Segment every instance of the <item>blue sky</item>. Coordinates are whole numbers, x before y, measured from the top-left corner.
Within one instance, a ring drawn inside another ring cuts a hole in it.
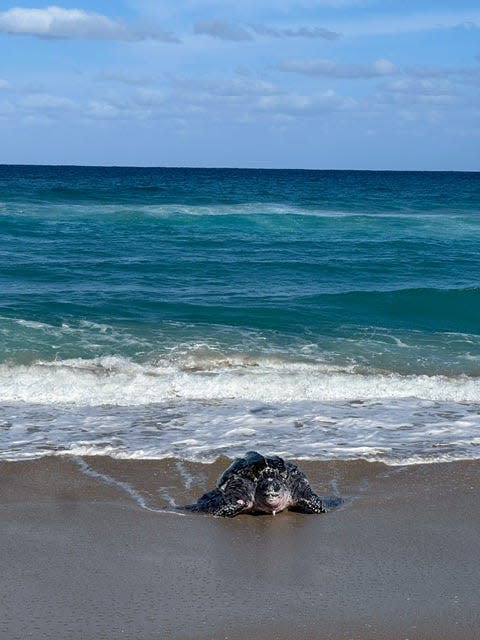
[[[208,166],[367,169],[480,170],[480,4],[471,1],[329,0],[169,0],[68,1],[50,5],[30,0],[26,5],[0,1],[0,163],[83,164],[157,166]]]

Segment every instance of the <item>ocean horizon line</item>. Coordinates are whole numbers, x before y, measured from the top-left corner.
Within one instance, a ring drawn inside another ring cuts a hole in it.
[[[346,173],[380,173],[397,174],[401,173],[430,174],[464,174],[480,173],[480,169],[397,169],[387,168],[383,169],[373,168],[324,168],[302,167],[272,167],[254,166],[250,167],[244,166],[211,166],[167,165],[103,164],[59,163],[22,163],[0,162],[0,167],[47,167],[45,168],[114,169],[183,170],[202,171],[254,171],[277,172],[293,171],[297,172]]]

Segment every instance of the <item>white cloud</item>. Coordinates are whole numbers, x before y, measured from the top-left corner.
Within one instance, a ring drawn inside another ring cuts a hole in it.
[[[387,76],[397,73],[397,68],[395,64],[388,60],[380,59],[370,64],[343,64],[330,60],[288,60],[278,63],[274,68],[279,71],[300,74],[310,76],[323,76],[339,78],[367,78]]]
[[[89,102],[85,110],[85,114],[89,117],[97,118],[102,119],[117,119],[121,113],[119,109],[114,105],[106,101],[102,100],[95,100]]]
[[[123,84],[129,86],[139,86],[141,87],[153,84],[158,80],[158,77],[153,75],[142,75],[134,73],[129,73],[121,70],[119,71],[100,71],[94,76],[94,80],[98,82],[105,83]]]
[[[243,25],[229,22],[222,20],[217,19],[213,20],[199,20],[194,25],[194,33],[198,34],[207,35],[224,40],[239,41],[252,41],[254,37],[252,33],[258,36],[280,38],[297,38],[336,40],[340,37],[339,33],[320,27],[316,27],[278,28],[271,27],[261,24],[255,24],[251,23]]]
[[[68,98],[45,93],[33,93],[21,99],[20,104],[24,107],[35,110],[39,109],[40,110],[69,110],[75,108],[75,103]]]
[[[3,89],[9,89],[10,87],[10,83],[4,79],[0,78],[0,90]]]
[[[417,78],[403,77],[394,81],[385,84],[383,88],[390,92],[401,94],[409,94],[437,96],[449,96],[455,94],[455,89],[452,83],[448,79],[426,78],[425,79]]]
[[[274,95],[282,92],[277,86],[270,82],[261,79],[240,77],[235,77],[231,78],[218,76],[216,77],[196,78],[177,76],[170,76],[170,81],[174,88],[193,93],[203,92],[210,95],[223,96],[238,96],[242,97],[255,96],[263,96]]]
[[[269,36],[277,38],[298,38],[319,39],[334,40],[340,37],[339,33],[324,28],[318,27],[280,28],[274,28],[259,24],[250,24],[249,27],[257,34],[263,36]]]
[[[435,11],[420,13],[412,13],[404,15],[390,13],[387,17],[377,17],[371,16],[367,19],[340,23],[341,31],[347,36],[370,36],[385,35],[454,29],[475,29],[480,23],[480,10],[464,10],[460,9],[456,11]]]
[[[396,65],[390,61],[386,59],[379,59],[374,62],[371,66],[375,75],[379,75],[382,76],[395,74],[397,71]]]
[[[456,28],[462,30],[471,31],[480,29],[480,24],[469,20],[466,20],[458,24]]]
[[[222,20],[199,20],[194,25],[194,33],[203,35],[207,35],[224,40],[237,41],[250,41],[254,38],[243,27],[226,22]]]
[[[312,95],[290,94],[271,96],[264,96],[259,99],[257,103],[257,108],[262,111],[292,115],[314,115],[320,112],[342,110],[352,106],[356,103],[351,99],[342,97],[330,89],[320,94]]]
[[[463,67],[421,66],[418,66],[407,69],[407,73],[413,77],[429,79],[449,79],[458,83],[468,85],[480,85],[480,67]]]
[[[11,118],[16,116],[17,110],[14,104],[10,101],[2,100],[0,103],[0,118]]]
[[[89,12],[79,9],[67,9],[56,6],[50,6],[44,9],[33,9],[16,7],[0,13],[0,33],[5,33],[17,35],[31,35],[44,38],[56,38],[102,40],[113,40],[134,41],[150,39],[167,42],[179,42],[178,38],[172,34],[155,28],[147,28],[135,29],[99,13]]]
[[[386,90],[376,96],[376,100],[379,105],[383,104],[389,108],[392,106],[401,107],[405,107],[411,110],[414,108],[419,116],[422,112],[421,106],[430,107],[445,107],[454,105],[460,103],[460,98],[451,92],[446,92],[443,90],[436,90],[432,88],[424,88],[420,86],[412,86],[398,89],[392,87],[386,88]]]
[[[134,89],[127,97],[119,93],[115,95],[111,93],[89,101],[81,109],[81,113],[92,119],[103,119],[137,121],[150,121],[159,120],[172,122],[176,118],[180,117],[191,126],[200,126],[213,122],[238,123],[250,118],[254,121],[270,123],[272,118],[279,116],[287,116],[293,118],[314,117],[319,114],[338,112],[354,106],[356,102],[333,91],[317,92],[313,95],[284,91],[272,84],[259,79],[247,80],[240,78],[197,78],[179,77],[170,79],[171,87],[160,89],[150,88]]]

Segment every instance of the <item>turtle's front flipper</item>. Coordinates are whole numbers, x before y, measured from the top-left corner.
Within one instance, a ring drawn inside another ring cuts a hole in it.
[[[317,494],[316,494],[311,491],[309,492],[311,493],[298,497],[295,506],[295,508],[304,513],[310,513],[315,514],[322,513],[326,513],[327,509],[324,503]]]
[[[305,513],[325,513],[327,509],[324,503],[318,495],[313,492],[305,475],[294,465],[288,462],[289,475],[292,497],[292,508]]]
[[[199,501],[194,504],[188,504],[181,509],[187,509],[187,511],[196,511],[202,513],[209,513],[214,516],[219,516],[223,518],[233,518],[244,511],[250,506],[245,501],[240,499],[233,502],[226,500],[221,491],[217,491],[213,490],[201,497]]]
[[[220,494],[217,506],[211,513],[216,516],[227,517],[234,517],[239,514],[252,508],[254,500],[255,484],[250,478],[246,477],[242,474],[235,474],[226,480],[217,490]],[[254,455],[259,456],[259,454]]]
[[[212,512],[214,516],[221,517],[225,517],[232,518],[244,511],[246,509],[246,505],[243,500],[239,500],[235,502],[228,502],[226,501],[214,511]]]
[[[218,489],[215,489],[203,495],[195,504],[185,506],[184,509],[191,511],[211,514],[215,516],[232,518],[247,509],[251,507],[251,503],[246,496],[244,500],[240,495],[230,495],[226,496],[224,492]]]
[[[223,494],[219,489],[215,489],[204,494],[196,503],[189,505],[185,505],[183,508],[190,511],[197,512],[210,513],[214,513],[222,506],[223,502]]]

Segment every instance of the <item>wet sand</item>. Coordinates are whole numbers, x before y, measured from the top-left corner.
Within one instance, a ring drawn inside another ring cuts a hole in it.
[[[379,463],[299,463],[321,495],[339,492],[347,502],[329,514],[314,516],[288,512],[274,516],[240,516],[232,520],[162,511],[164,506],[191,502],[213,484],[227,460],[212,465],[190,464],[174,461],[120,461],[107,458],[85,458],[83,462],[67,458],[47,458],[37,461],[0,463],[0,638],[7,640],[32,638],[61,640],[174,639],[366,639],[472,640],[479,637],[480,551],[480,461],[389,468]]]

